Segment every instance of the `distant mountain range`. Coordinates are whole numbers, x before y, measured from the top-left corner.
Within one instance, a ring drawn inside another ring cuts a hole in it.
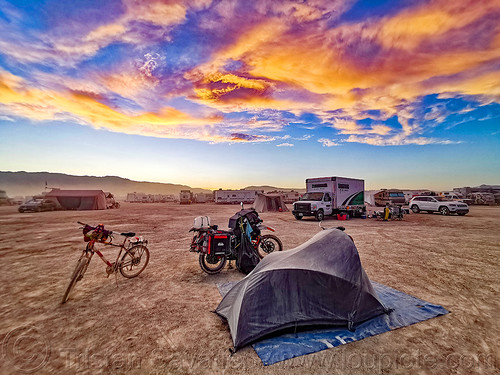
[[[4,190],[9,197],[20,196],[28,196],[39,194],[44,191],[50,191],[50,188],[90,190],[101,190],[113,193],[118,199],[124,199],[128,193],[136,192],[140,192],[148,194],[172,194],[177,195],[182,190],[190,190],[194,193],[199,193],[201,192],[210,193],[210,190],[199,188],[193,188],[187,185],[139,181],[135,181],[121,177],[113,176],[95,177],[97,176],[78,176],[59,173],[43,172],[6,172],[0,171],[0,190]],[[270,186],[249,186],[244,188],[246,190],[263,190],[266,192],[277,190],[283,190],[287,191],[292,190],[302,192],[306,189],[296,189],[282,188]]]
[[[119,177],[113,176],[98,177],[94,176],[77,176],[58,173],[42,172],[4,172],[0,171],[0,190],[5,190],[9,197],[20,196],[28,196],[38,194],[44,191],[47,183],[48,191],[52,188],[92,190],[101,190],[112,193],[119,198],[125,198],[128,193],[137,192],[141,192],[149,194],[179,194],[180,190],[188,189],[195,193],[204,192],[210,193],[210,190],[195,188],[185,185],[166,183],[145,182],[135,181]]]

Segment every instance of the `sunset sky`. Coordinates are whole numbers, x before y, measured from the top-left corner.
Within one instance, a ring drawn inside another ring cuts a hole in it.
[[[83,175],[113,175],[138,180],[178,183],[207,188],[238,188],[250,185],[303,187],[307,177],[338,176],[364,178],[368,189],[388,187],[445,189],[483,184],[500,184],[500,0],[323,0],[299,1],[125,0],[0,0],[0,171],[44,171]]]

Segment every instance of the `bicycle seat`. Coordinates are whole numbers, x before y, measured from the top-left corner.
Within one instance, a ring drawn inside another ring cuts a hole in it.
[[[135,233],[131,232],[127,232],[125,233],[121,233],[121,235],[127,237],[131,237],[135,236]]]

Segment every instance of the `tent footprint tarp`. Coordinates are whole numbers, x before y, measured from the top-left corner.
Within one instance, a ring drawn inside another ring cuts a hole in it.
[[[342,327],[333,327],[280,335],[275,337],[267,338],[257,342],[252,345],[264,365],[271,365],[278,362],[342,345],[420,322],[449,313],[444,307],[430,303],[384,285],[372,281],[373,286],[383,304],[392,308],[392,312],[388,314],[383,314],[358,325],[354,332]],[[223,297],[237,282],[230,282],[216,285]]]

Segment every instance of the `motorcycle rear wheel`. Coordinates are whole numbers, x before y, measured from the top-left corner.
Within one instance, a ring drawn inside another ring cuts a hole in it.
[[[283,247],[281,240],[277,237],[278,236],[267,234],[269,235],[263,235],[261,236],[257,250],[258,255],[261,259],[268,254],[275,251],[282,251]]]
[[[218,256],[217,261],[216,263],[212,263],[208,261],[208,254],[202,253],[199,256],[199,263],[202,270],[208,274],[216,274],[220,272],[225,266],[226,265],[227,257],[223,255]]]

